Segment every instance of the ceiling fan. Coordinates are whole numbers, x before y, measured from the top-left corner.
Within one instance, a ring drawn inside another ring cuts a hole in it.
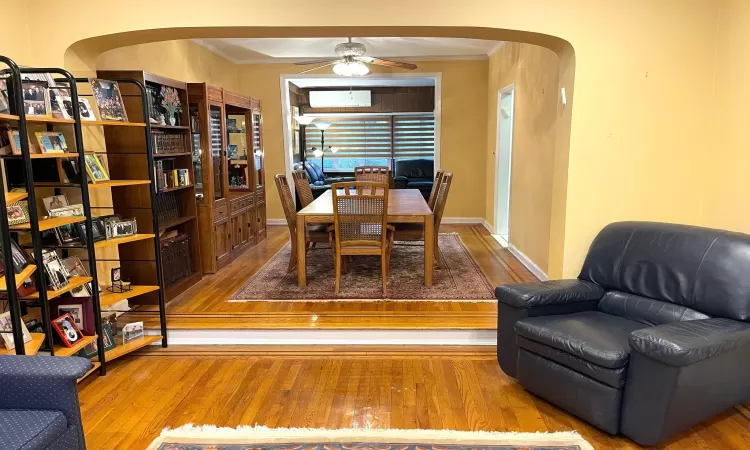
[[[318,66],[297,73],[301,74],[317,70],[321,68],[333,65],[333,72],[342,76],[365,76],[372,73],[366,64],[372,64],[414,70],[418,67],[414,64],[399,62],[375,57],[365,56],[366,48],[362,43],[354,43],[350,37],[347,42],[336,45],[335,51],[339,58],[337,59],[326,59],[297,62],[296,65],[322,64]]]

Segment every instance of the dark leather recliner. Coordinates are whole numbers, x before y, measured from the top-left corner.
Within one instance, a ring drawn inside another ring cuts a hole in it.
[[[495,289],[498,302],[498,334],[497,357],[503,371],[516,378],[524,388],[609,433],[621,433],[644,445],[652,445],[750,398],[750,235],[675,224],[623,222],[606,226],[593,241],[578,279],[503,285]]]
[[[411,159],[407,160],[394,160],[394,187],[397,189],[419,189],[424,198],[428,200],[434,181],[434,161],[430,159]]]
[[[330,185],[337,182],[354,181],[354,177],[326,177],[321,169],[317,164],[307,161],[303,163],[296,163],[292,166],[294,170],[301,170],[303,167],[306,172],[314,198],[319,197],[324,192],[330,189]]]

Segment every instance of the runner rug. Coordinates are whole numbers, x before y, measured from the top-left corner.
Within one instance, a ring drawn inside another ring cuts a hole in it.
[[[392,250],[387,295],[382,292],[380,265],[380,256],[351,256],[347,273],[342,274],[340,294],[334,294],[334,284],[335,276],[333,250],[325,244],[307,251],[307,287],[298,287],[296,268],[291,271],[287,271],[292,245],[287,244],[227,301],[234,302],[259,301],[322,301],[365,300],[378,301],[382,300],[397,301],[449,301],[486,302],[495,301],[494,288],[483,275],[479,266],[456,233],[439,234],[439,246],[446,266],[440,269],[435,266],[432,287],[424,287],[424,247],[419,243],[397,243]]]
[[[219,428],[212,426],[198,427],[187,425],[174,430],[166,430],[149,446],[147,450],[244,450],[248,449],[291,450],[476,450],[593,450],[592,446],[575,432],[535,433],[493,432],[461,432],[445,430],[346,429],[339,430],[317,429],[293,429],[287,428],[271,429],[262,427]]]

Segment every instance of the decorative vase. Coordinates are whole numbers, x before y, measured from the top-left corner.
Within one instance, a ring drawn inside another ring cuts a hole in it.
[[[169,122],[171,126],[175,126],[176,122],[176,118],[175,118],[174,114],[170,114],[169,118]]]

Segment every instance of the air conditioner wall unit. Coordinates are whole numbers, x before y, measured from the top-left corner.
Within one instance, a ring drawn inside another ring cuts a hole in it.
[[[347,91],[310,91],[309,96],[309,100],[311,108],[351,107],[368,107],[372,106],[371,101],[371,91],[367,90]]]

